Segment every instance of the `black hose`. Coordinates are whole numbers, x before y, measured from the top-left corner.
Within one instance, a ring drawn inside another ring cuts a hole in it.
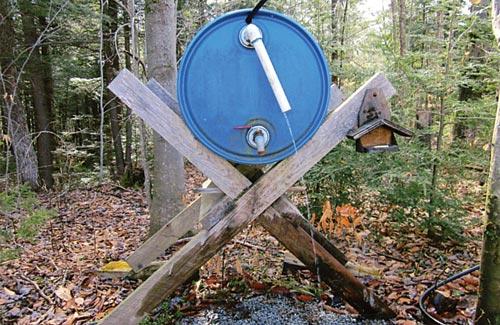
[[[424,305],[424,303],[428,296],[439,287],[446,285],[446,284],[462,277],[480,269],[480,264],[456,274],[442,281],[435,284],[426,290],[423,294],[419,299],[419,308],[423,314],[424,318],[424,321],[428,322],[432,322],[432,324],[442,325],[446,325],[446,324],[438,320],[428,313]]]
[[[251,12],[247,15],[246,20],[245,20],[247,24],[248,24],[252,23],[252,21],[255,16],[261,8],[268,0],[260,0]]]

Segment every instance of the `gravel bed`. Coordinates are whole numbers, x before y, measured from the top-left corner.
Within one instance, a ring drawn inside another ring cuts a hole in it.
[[[333,324],[339,325],[348,324],[384,325],[392,323],[379,320],[367,320],[357,319],[348,315],[342,315],[325,311],[317,302],[303,303],[288,297],[263,295],[246,299],[232,308],[224,308],[218,307],[206,310],[200,315],[184,318],[178,324],[185,325],[205,325],[209,324],[234,325],[255,325],[278,324],[296,324],[301,325],[316,324],[320,325]]]

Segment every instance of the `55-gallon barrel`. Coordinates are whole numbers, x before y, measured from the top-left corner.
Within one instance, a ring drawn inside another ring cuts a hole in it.
[[[295,150],[307,143],[318,129],[324,118],[329,104],[329,72],[327,62],[316,40],[301,26],[293,20],[281,14],[266,10],[260,10],[253,20],[253,24],[258,27],[263,44],[291,108],[286,114],[290,125],[290,129],[268,78],[252,44],[245,44],[242,34],[247,25],[245,19],[251,10],[241,10],[226,14],[211,22],[199,31],[184,53],[179,70],[177,94],[181,112],[188,126],[198,140],[215,153],[233,162],[244,164],[259,165],[273,163],[294,154]]]

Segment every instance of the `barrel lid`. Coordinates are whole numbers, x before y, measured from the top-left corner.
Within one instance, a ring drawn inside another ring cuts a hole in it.
[[[245,19],[250,10],[246,9],[228,13],[214,20],[199,31],[186,49],[179,68],[177,92],[181,112],[188,126],[198,140],[215,153],[233,162],[254,165],[269,164],[283,159],[291,155],[311,138],[321,124],[327,111],[330,93],[329,88],[329,75],[327,62],[316,40],[299,24],[286,16],[269,10],[260,10],[252,22],[262,30],[263,40],[292,108],[287,114],[293,135],[293,141],[284,116],[279,107],[254,49],[243,47],[239,39],[239,33],[246,24]],[[268,129],[270,138],[265,154],[260,156],[246,141],[246,133],[249,126],[261,125]]]

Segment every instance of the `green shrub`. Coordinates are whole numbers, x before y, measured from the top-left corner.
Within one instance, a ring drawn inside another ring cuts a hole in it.
[[[349,204],[356,206],[367,200],[391,206],[390,219],[398,225],[411,224],[419,226],[421,230],[433,236],[443,239],[460,239],[463,228],[462,218],[465,214],[464,205],[482,199],[481,195],[474,197],[462,194],[457,191],[457,185],[464,180],[476,181],[486,176],[476,170],[486,169],[487,161],[485,153],[469,148],[452,147],[444,149],[437,154],[415,141],[400,141],[400,150],[394,153],[362,154],[355,152],[354,143],[350,141],[342,143],[306,174],[305,179],[312,211],[320,215],[323,203],[328,199],[334,206]],[[433,162],[437,162],[439,172],[434,192],[432,190]],[[468,168],[469,165],[476,165],[473,169]]]

